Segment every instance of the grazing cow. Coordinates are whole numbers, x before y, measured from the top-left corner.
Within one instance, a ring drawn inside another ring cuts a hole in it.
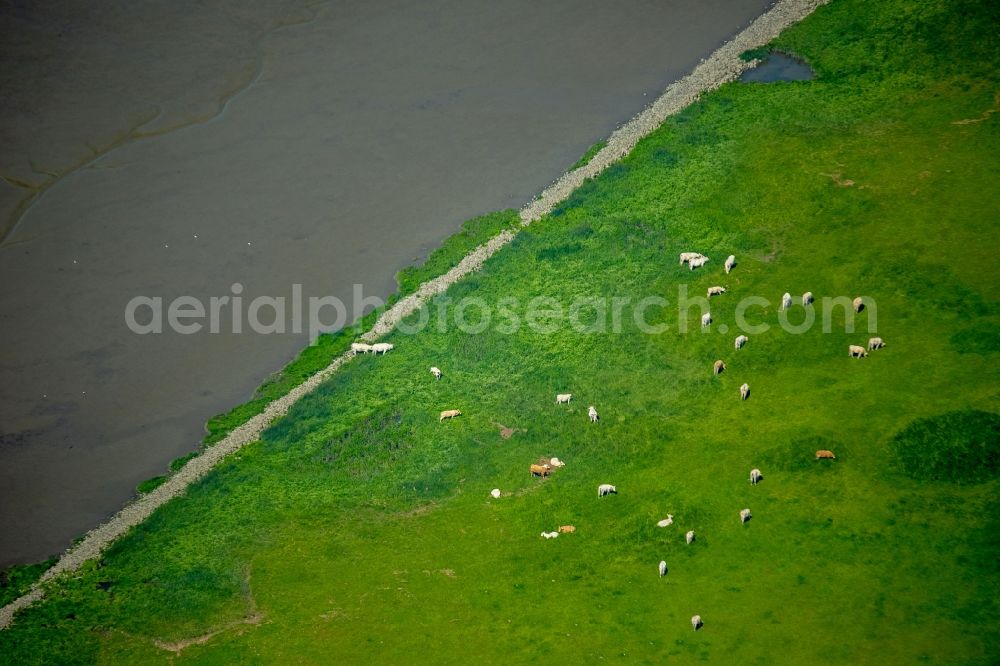
[[[442,411],[440,415],[439,422],[447,419],[451,419],[456,417],[462,415],[462,411],[456,409],[454,410],[450,410]]]
[[[617,494],[616,486],[609,484],[600,484],[598,490],[598,497],[601,497],[612,494]]]
[[[375,343],[371,348],[376,356],[380,351],[383,355],[394,348],[394,345],[390,343]]]
[[[558,532],[543,532],[542,531],[541,536],[547,539],[551,539],[559,537],[558,536]]]
[[[855,312],[860,312],[865,308],[864,303],[862,297],[857,297],[853,299],[852,304]]]
[[[557,457],[554,457],[550,459],[549,464],[553,467],[560,467],[565,466],[565,463],[562,461]]]
[[[740,386],[740,392],[741,400],[746,401],[750,394],[750,389],[749,384],[745,383]]]
[[[563,525],[558,528],[559,533],[572,533],[576,531],[575,526],[571,525]]]
[[[817,450],[815,455],[817,460],[824,459],[836,459],[836,457],[832,451],[826,450]]]
[[[721,286],[714,286],[707,289],[707,297],[710,297],[724,294],[727,290]]]
[[[588,406],[588,415],[590,422],[595,423],[599,421],[599,416],[594,406]]]
[[[556,394],[556,404],[568,404],[571,400],[573,394]]]
[[[440,369],[436,367],[431,367],[430,370],[431,374],[437,379],[440,380],[442,376],[442,373]]]
[[[782,295],[780,310],[787,310],[791,308],[792,304],[792,298],[790,293],[787,292]]]
[[[689,269],[692,271],[705,265],[709,260],[709,258],[701,255],[699,257],[693,258],[688,261]]]
[[[657,522],[657,526],[662,528],[669,526],[673,524],[673,516],[669,514],[666,518]]]
[[[738,350],[742,348],[748,341],[748,337],[745,335],[739,335],[735,340],[734,347]]]
[[[814,297],[812,292],[806,291],[802,296],[802,306],[808,306],[814,302]]]
[[[530,468],[530,476],[538,476],[545,477],[549,475],[551,470],[550,466],[548,464],[540,465],[535,464],[531,464],[529,470]]]
[[[724,265],[725,271],[727,274],[731,272],[732,268],[736,265],[736,259],[734,255],[729,255],[726,260]]]
[[[752,485],[755,485],[763,478],[760,469],[755,468],[750,471],[750,481]]]
[[[718,375],[725,371],[726,367],[725,363],[721,360],[716,360],[713,365],[713,374]]]
[[[693,530],[689,531],[685,534],[686,543],[688,544],[692,544],[695,539],[695,533]]]
[[[881,337],[874,337],[869,339],[868,344],[868,349],[872,350],[884,348],[886,345]]]
[[[365,343],[351,343],[351,351],[356,354],[363,353],[368,353],[372,351],[372,346]]]
[[[849,356],[853,358],[858,358],[867,357],[868,355],[867,351],[863,347],[855,345],[849,345]]]
[[[500,489],[496,488],[492,490],[491,489],[490,495],[494,498],[498,498],[502,495]]]
[[[700,615],[694,615],[691,619],[691,625],[696,632],[703,624],[702,620]]]
[[[746,508],[740,511],[740,516],[741,524],[746,522],[750,520],[752,516],[749,508]]]
[[[693,252],[682,252],[679,256],[679,265],[682,265],[691,261],[692,260],[696,260],[702,257],[701,253]]]
[[[701,318],[701,323],[702,327],[708,327],[712,322],[712,318],[710,313],[704,313]]]
[[[665,561],[660,561],[658,569],[659,571],[659,576],[662,577],[666,575],[667,571],[667,565]]]

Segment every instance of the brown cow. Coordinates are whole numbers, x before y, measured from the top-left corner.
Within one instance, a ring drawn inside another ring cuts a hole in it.
[[[463,413],[459,410],[455,409],[456,410],[450,410],[442,411],[440,415],[439,421],[453,418],[461,415]]]
[[[530,474],[533,476],[539,476],[544,477],[550,474],[550,465],[543,465],[531,464],[530,467]]]
[[[571,525],[564,525],[559,527],[558,531],[562,533],[571,533],[576,531],[575,526]]]
[[[835,459],[836,457],[832,451],[826,450],[818,450],[815,455],[817,460],[822,459]]]

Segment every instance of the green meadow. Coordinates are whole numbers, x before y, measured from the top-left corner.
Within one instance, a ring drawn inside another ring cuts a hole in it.
[[[0,663],[522,663],[542,659],[556,663],[897,664],[928,663],[994,664],[1000,661],[1000,381],[1000,204],[997,157],[1000,153],[1000,6],[987,0],[832,0],[771,45],[809,61],[818,76],[808,83],[728,84],[670,120],[609,169],[409,321],[427,320],[418,334],[392,334],[393,352],[356,358],[247,447],[77,573],[50,586],[47,600],[22,613],[0,637]],[[681,287],[694,299],[716,284],[728,290],[710,301],[713,324],[702,330],[698,305],[680,313]],[[767,299],[746,309],[743,323],[759,327],[737,352],[738,305],[750,296]],[[800,333],[783,330],[810,315],[798,300],[806,290],[816,294],[815,323]],[[545,480],[529,476],[528,465],[555,455],[567,463]],[[863,359],[850,358],[846,349],[877,334],[888,344]],[[830,306],[824,330],[824,298],[867,298],[864,312]],[[700,251],[712,259],[695,272],[677,263],[680,251]],[[499,214],[462,233],[506,227],[510,217]],[[662,298],[643,312],[650,331],[635,320],[636,305],[648,297]],[[572,313],[569,304],[588,297],[605,303]],[[577,529],[550,541],[539,534],[562,525]],[[535,315],[539,296],[554,299],[552,312]],[[790,312],[777,312],[784,291],[796,299]],[[617,495],[597,498],[600,483],[616,484]],[[816,449],[833,450],[837,460],[815,460]],[[461,409],[463,416],[439,423],[445,409]],[[721,268],[729,253],[739,261],[730,275]],[[555,405],[555,393],[573,393],[570,405]],[[754,466],[765,476],[757,487],[747,480]],[[601,422],[588,423],[587,405],[596,405]],[[721,376],[711,373],[716,358],[728,364]],[[754,518],[741,525],[738,513],[747,506]],[[689,622],[696,613],[705,623],[696,633]],[[416,268],[402,279],[426,279]]]

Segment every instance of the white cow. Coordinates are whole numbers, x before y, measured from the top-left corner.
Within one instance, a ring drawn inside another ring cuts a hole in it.
[[[853,308],[855,312],[861,312],[864,308],[864,303],[862,297],[855,297],[852,302]]]
[[[713,367],[713,374],[718,375],[725,371],[726,367],[725,363],[721,359],[714,362]]]
[[[703,624],[702,620],[700,615],[694,615],[691,619],[691,623],[694,630],[697,631]]]
[[[394,349],[394,345],[390,343],[377,343],[372,346],[372,350],[377,356],[380,351],[383,355],[392,349]]]
[[[742,348],[748,341],[748,337],[745,335],[739,335],[735,340],[734,347],[738,350]]]
[[[550,464],[552,467],[556,467],[556,468],[565,466],[565,463],[562,461],[557,457],[554,457],[550,459]]]
[[[724,265],[725,271],[728,274],[736,264],[736,260],[735,255],[729,255],[726,260]]]
[[[590,422],[595,423],[599,421],[599,416],[594,406],[588,406],[588,415]]]
[[[673,524],[673,515],[668,514],[667,518],[664,519],[657,522],[657,526],[662,528],[669,526]]]
[[[871,350],[880,349],[887,346],[881,337],[871,337],[868,342],[868,349]]]
[[[707,297],[711,298],[710,297],[724,294],[727,290],[721,286],[712,286],[707,289]]]
[[[708,327],[712,322],[712,318],[710,313],[704,313],[701,318],[701,323],[702,327]]]
[[[616,486],[609,484],[601,484],[598,488],[598,497],[601,497],[612,494],[617,494]]]
[[[351,349],[355,354],[364,353],[368,353],[372,351],[372,346],[368,344],[364,343],[351,343]]]
[[[802,296],[802,306],[808,306],[814,302],[814,297],[812,291],[806,291]]]
[[[762,474],[760,470],[755,468],[750,471],[750,481],[752,485],[756,485],[762,478]]]
[[[689,268],[692,271],[705,265],[709,260],[709,258],[702,255],[699,255],[698,257],[690,259],[688,262]]]
[[[695,539],[695,533],[693,530],[689,531],[685,534],[686,543],[688,544],[692,544]]]
[[[571,400],[573,394],[556,394],[556,404],[568,404]]]
[[[490,495],[494,498],[498,498],[502,495],[500,489],[496,488],[492,490],[491,489]]]
[[[552,532],[543,532],[542,531],[541,536],[547,539],[552,539],[557,538],[559,534],[556,530]]]
[[[792,298],[790,293],[785,292],[782,297],[780,309],[783,310],[788,310],[792,305]]]
[[[659,576],[662,577],[666,575],[667,571],[667,565],[665,561],[660,561],[658,569],[659,571]]]
[[[679,256],[679,266],[689,262],[694,259],[697,259],[704,256],[699,253],[695,252],[682,252]]]
[[[849,356],[853,358],[858,358],[867,357],[868,353],[863,347],[855,345],[849,345]]]
[[[746,508],[740,511],[740,516],[741,524],[745,523],[751,519],[751,512],[749,508]]]
[[[439,380],[442,376],[442,372],[439,368],[435,367],[431,367],[430,372],[435,378]]]
[[[747,400],[750,393],[750,389],[749,384],[745,383],[740,386],[740,392],[741,400]]]

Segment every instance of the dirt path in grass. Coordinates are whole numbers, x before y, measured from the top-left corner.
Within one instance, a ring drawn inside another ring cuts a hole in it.
[[[785,28],[804,18],[826,0],[780,0],[772,8],[706,59],[690,74],[672,84],[647,108],[612,134],[606,145],[586,166],[565,174],[542,192],[540,196],[520,211],[521,223],[526,226],[540,219],[566,198],[587,179],[595,176],[630,152],[638,141],[654,130],[669,116],[685,108],[701,95],[735,79],[753,64],[740,61],[740,53],[770,42]],[[191,461],[159,487],[125,507],[105,523],[87,533],[80,543],[66,552],[29,592],[0,610],[0,630],[9,626],[18,611],[43,598],[45,584],[61,574],[74,571],[86,561],[95,558],[110,544],[131,528],[141,523],[159,507],[179,495],[227,456],[259,438],[267,426],[285,414],[301,398],[312,391],[354,356],[349,352],[337,358],[327,367],[281,398],[270,403],[265,411],[233,431],[229,436]],[[432,297],[443,292],[460,279],[476,271],[494,254],[514,239],[516,233],[505,231],[472,251],[447,273],[423,284],[417,292],[401,300],[382,315],[371,330],[361,337],[370,343],[392,331],[402,319],[418,310]]]

